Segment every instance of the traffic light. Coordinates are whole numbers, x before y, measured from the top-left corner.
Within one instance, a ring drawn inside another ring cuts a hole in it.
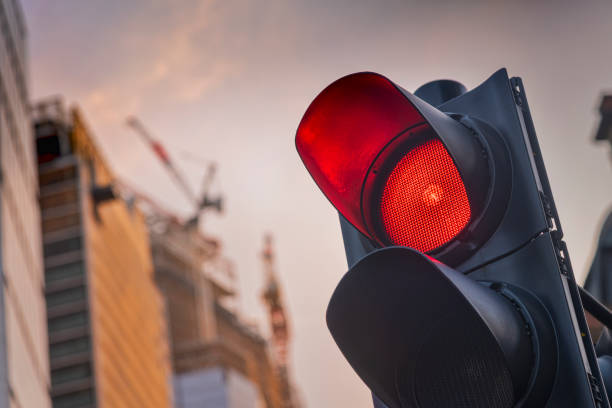
[[[600,301],[607,305],[612,305],[612,210],[606,216],[600,233],[597,247],[593,259],[592,264],[585,282],[585,288],[591,293]],[[604,95],[601,101],[599,109],[600,115],[600,122],[594,140],[597,142],[608,141],[612,146],[612,95]]]
[[[312,101],[298,127],[295,147],[314,180],[339,213],[349,269],[338,285],[327,308],[327,323],[333,337],[347,360],[373,393],[376,405],[392,408],[567,407],[610,407],[581,303],[523,87],[520,78],[509,78],[504,68],[469,92],[455,81],[437,81],[425,85],[412,94],[379,74],[363,72],[347,76],[329,85]]]
[[[597,298],[598,300],[607,305],[612,305],[612,211],[607,215],[601,230],[597,246],[591,266],[585,282],[585,288]]]

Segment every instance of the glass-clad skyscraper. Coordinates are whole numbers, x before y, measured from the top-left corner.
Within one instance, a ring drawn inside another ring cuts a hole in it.
[[[28,110],[29,100],[27,81],[26,32],[22,11],[17,0],[0,0],[0,277],[0,407],[18,408],[27,407],[46,408],[50,407],[47,339],[42,258],[36,157]]]

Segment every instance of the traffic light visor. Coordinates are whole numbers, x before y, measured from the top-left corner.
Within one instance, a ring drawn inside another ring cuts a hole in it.
[[[398,87],[386,77],[373,73],[358,73],[341,78],[324,89],[309,106],[297,130],[296,141],[297,149],[305,165],[317,184],[335,207],[349,222],[367,236],[383,245],[404,245],[426,252],[440,247],[452,240],[468,223],[471,217],[470,203],[461,175],[443,141],[428,119],[433,117],[437,122],[451,121],[461,131],[466,130],[451,118]]]

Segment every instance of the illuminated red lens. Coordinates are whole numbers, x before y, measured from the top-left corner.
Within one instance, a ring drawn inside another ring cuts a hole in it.
[[[383,190],[380,210],[384,229],[393,244],[411,247],[423,252],[431,251],[449,242],[468,224],[471,214],[470,205],[462,179],[452,159],[440,140],[435,139],[424,142],[408,152],[396,165],[389,175]]]

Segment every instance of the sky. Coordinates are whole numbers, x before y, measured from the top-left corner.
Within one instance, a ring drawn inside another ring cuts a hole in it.
[[[576,276],[582,282],[591,260],[598,229],[612,198],[609,147],[591,142],[598,122],[597,108],[603,91],[612,91],[611,1],[519,1],[281,0],[130,0],[81,1],[21,0],[29,31],[30,94],[35,99],[58,94],[81,108],[116,174],[174,211],[187,216],[192,207],[143,142],[124,125],[126,116],[135,115],[164,143],[196,189],[200,185],[206,159],[219,163],[213,191],[223,194],[227,204],[223,214],[206,213],[202,229],[222,240],[225,253],[234,261],[239,278],[240,314],[266,328],[260,296],[263,274],[259,254],[266,231],[274,235],[278,270],[284,287],[293,329],[292,359],[294,376],[308,407],[372,407],[367,390],[340,354],[325,326],[324,313],[331,293],[347,268],[336,214],[301,164],[294,146],[295,130],[308,104],[325,86],[343,75],[364,70],[382,73],[409,91],[433,79],[452,78],[473,88],[502,66],[523,79]]]

